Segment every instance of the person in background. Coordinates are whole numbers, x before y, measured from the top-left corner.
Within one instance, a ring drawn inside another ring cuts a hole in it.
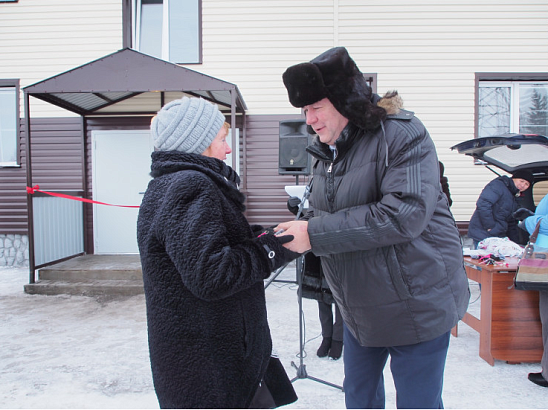
[[[526,208],[520,208],[514,215],[516,219],[522,221],[519,226],[527,231],[531,235],[534,231],[539,221],[540,221],[539,231],[535,245],[536,246],[548,249],[548,194],[538,204],[534,213]],[[537,373],[528,373],[528,379],[532,382],[543,387],[548,387],[548,290],[541,290],[539,293],[539,309],[542,329],[543,347],[543,353],[541,361],[541,372]]]
[[[389,92],[382,98],[374,93],[344,47],[335,47],[308,62],[289,67],[282,76],[291,105],[303,109],[307,123],[317,135],[307,150],[318,160],[313,167],[314,187],[309,200],[315,215],[308,220],[294,220],[279,224],[274,230],[295,237],[286,246],[294,252],[303,253],[310,250],[320,258],[325,276],[344,320],[344,389],[347,408],[385,408],[385,396],[383,370],[390,355],[390,365],[396,389],[397,408],[442,408],[443,376],[451,330],[465,314],[470,296],[458,230],[441,187],[438,160],[434,144],[423,124],[409,111],[405,110],[397,92]]]
[[[448,181],[448,179],[444,174],[444,165],[440,160],[439,162],[440,181],[441,187],[442,185],[442,190],[446,196],[450,207],[451,207],[452,203],[452,199],[451,199]]]
[[[296,401],[296,395],[284,369],[271,365],[272,342],[267,319],[264,282],[271,272],[298,256],[288,251],[283,244],[291,240],[291,236],[279,238],[270,232],[257,237],[259,230],[253,230],[244,217],[244,195],[238,190],[239,176],[223,161],[231,151],[226,141],[228,126],[223,115],[216,106],[203,99],[183,97],[165,105],[151,121],[151,133],[156,151],[152,153],[151,180],[143,198],[138,217],[137,236],[142,268],[146,303],[149,349],[153,380],[160,408],[268,408]]]
[[[334,300],[322,270],[320,259],[311,252],[304,254],[304,267],[301,292],[303,297],[317,300],[321,327],[322,341],[317,351],[317,356],[321,358],[328,356],[330,359],[337,360],[341,357],[343,348],[343,322],[340,310]],[[297,216],[301,199],[297,197],[289,197],[287,204],[288,210]],[[313,214],[313,210],[309,209],[302,219],[309,219]]]
[[[502,238],[507,237],[512,241],[519,244],[520,240],[517,226],[517,222],[512,215],[518,208],[517,196],[518,196],[529,188],[533,181],[533,176],[531,172],[524,170],[518,170],[513,173],[511,177],[505,176],[501,176],[496,178],[487,184],[482,191],[476,203],[476,208],[469,223],[468,236],[473,239],[476,250],[478,243],[489,237],[498,237]]]

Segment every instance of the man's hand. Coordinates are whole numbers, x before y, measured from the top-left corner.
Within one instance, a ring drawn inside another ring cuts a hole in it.
[[[274,232],[278,232],[282,229],[285,231],[279,236],[291,235],[295,238],[292,241],[285,244],[283,246],[292,251],[302,254],[310,250],[311,246],[309,238],[307,229],[308,225],[308,221],[300,220],[295,220],[279,224],[275,229],[274,227]]]

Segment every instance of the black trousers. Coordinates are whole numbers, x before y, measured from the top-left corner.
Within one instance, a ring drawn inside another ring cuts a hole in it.
[[[322,301],[318,301],[319,315],[322,331],[322,337],[329,337],[336,341],[343,341],[343,320],[339,309],[336,303],[326,303]],[[335,314],[332,313],[334,308]]]

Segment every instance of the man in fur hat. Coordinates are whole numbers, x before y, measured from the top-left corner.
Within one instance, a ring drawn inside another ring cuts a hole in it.
[[[440,184],[439,166],[435,146],[423,124],[411,112],[402,109],[402,101],[395,91],[381,98],[374,94],[345,48],[337,46],[308,62],[289,67],[282,76],[291,104],[304,110],[307,123],[317,136],[308,150],[316,159],[313,169],[315,185],[310,200],[315,215],[307,221],[292,221],[280,224],[275,230],[285,229],[285,233],[296,238],[286,246],[293,251],[302,253],[310,250],[321,259],[323,269],[345,323],[344,335],[345,395],[347,408],[383,408],[385,404],[383,370],[390,354],[398,408],[442,408],[443,375],[451,330],[466,312],[469,299],[468,281],[464,270],[461,244],[458,231]]]

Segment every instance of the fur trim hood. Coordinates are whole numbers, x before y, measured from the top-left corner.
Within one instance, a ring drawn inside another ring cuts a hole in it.
[[[387,115],[395,116],[399,114],[403,108],[403,100],[397,91],[389,91],[381,98],[377,102],[377,106],[382,108],[386,111]]]

